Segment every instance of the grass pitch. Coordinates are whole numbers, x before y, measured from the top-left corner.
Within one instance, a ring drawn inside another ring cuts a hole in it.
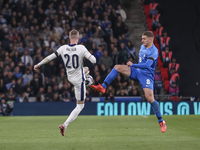
[[[66,120],[67,116],[54,116],[20,117],[0,117],[0,150],[130,150],[181,150],[200,150],[200,116],[196,116],[192,115],[188,116],[164,116],[168,128],[166,133],[161,133],[156,117],[153,115],[148,117],[136,116],[79,116],[75,121],[71,123],[66,131],[66,136],[64,137],[60,135],[58,126]]]

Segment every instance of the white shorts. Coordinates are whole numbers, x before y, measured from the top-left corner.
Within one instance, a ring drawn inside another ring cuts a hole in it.
[[[86,96],[86,89],[85,82],[81,82],[80,84],[74,85],[75,92],[75,96],[76,100],[81,101],[85,100]]]
[[[74,85],[75,95],[76,100],[81,101],[85,100],[86,96],[86,90],[85,81],[82,82],[81,80],[76,81],[72,80],[70,81],[69,79],[69,83],[70,82]]]
[[[86,68],[83,73],[84,74],[78,75],[77,75],[73,77],[68,78],[69,82],[70,82],[74,85],[75,95],[76,100],[81,101],[85,100],[86,96],[86,90],[85,81],[82,80],[85,80],[85,75],[86,73],[84,72],[88,72],[89,73],[87,68]]]

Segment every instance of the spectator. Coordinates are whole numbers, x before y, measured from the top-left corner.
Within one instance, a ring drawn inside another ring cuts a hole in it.
[[[118,65],[118,60],[120,56],[119,57],[119,53],[117,47],[114,47],[113,52],[112,50],[112,55],[111,56],[113,61],[113,65],[114,67],[117,63]]]
[[[53,94],[53,102],[62,102],[62,100],[60,98],[58,93],[57,92]]]
[[[132,60],[136,61],[136,53],[135,48],[129,40],[127,46],[128,50],[129,54],[128,52],[128,57],[134,59]]]
[[[15,73],[14,71],[15,78],[17,78],[18,79],[22,77],[22,72],[20,72],[20,68],[18,66],[16,67],[15,68]]]
[[[162,27],[160,22],[158,22],[158,26],[156,30],[156,39],[158,43],[160,43],[160,39],[163,34],[164,30],[164,28]]]
[[[164,36],[160,38],[160,49],[163,50],[163,48],[167,45],[169,45],[170,39],[170,38],[167,34],[167,32],[164,32],[163,35]]]
[[[127,17],[126,13],[121,7],[121,5],[118,5],[118,8],[116,12],[119,14],[120,14],[121,18],[122,16],[122,20],[124,23]]]
[[[171,71],[172,69],[175,70],[176,73],[179,73],[179,66],[180,66],[177,62],[176,64],[176,60],[174,57],[172,60],[172,63],[169,63],[168,74],[169,74],[169,78],[171,78],[172,72]]]
[[[105,42],[103,37],[101,37],[100,40],[100,44],[103,48],[104,47],[106,48],[103,50],[108,50],[107,45],[107,43]]]
[[[158,29],[158,24],[160,16],[159,12],[156,8],[155,13],[152,18],[152,30],[155,31],[156,31],[157,27]]]
[[[31,57],[32,58],[34,56],[35,52],[35,47],[33,42],[31,41],[29,44],[28,50],[29,54]]]
[[[28,51],[26,50],[25,49],[24,54],[21,58],[21,62],[26,66],[29,62],[32,67],[33,65],[33,61],[30,55],[28,55]]]
[[[24,89],[26,89],[27,96],[30,97],[34,97],[36,95],[34,95],[32,90],[30,86],[28,86]]]
[[[41,86],[42,88],[42,82],[43,81],[39,80],[37,72],[36,74],[35,72],[33,80],[31,80],[30,85],[33,90],[34,95],[36,95],[38,92],[40,88]]]
[[[22,78],[19,78],[17,81],[16,85],[16,89],[15,90],[16,94],[21,95],[22,95],[23,91],[24,91],[24,87],[22,82]]]
[[[33,78],[33,74],[32,76],[31,71],[30,69],[26,69],[26,71],[24,75],[22,76],[23,80],[27,80],[27,82],[31,82]]]
[[[120,89],[119,95],[118,93],[117,96],[128,96],[128,95],[125,89],[124,88]]]
[[[179,94],[179,88],[176,83],[177,82],[172,82],[172,83],[169,87],[169,94],[173,95],[174,96],[178,96]]]
[[[24,14],[22,21],[21,20],[21,25],[25,28],[29,29],[30,25],[30,23],[28,21],[26,16]]]
[[[42,87],[40,87],[39,91],[36,96],[36,102],[44,102],[45,101],[44,88]]]
[[[10,101],[16,101],[17,94],[16,96],[16,94],[13,90],[13,88],[10,88],[8,92],[7,91],[6,96],[9,102]]]
[[[152,18],[152,17],[155,13],[156,8],[158,5],[158,3],[156,3],[152,2],[151,4],[150,2],[150,18]]]
[[[51,77],[56,75],[56,68],[54,62],[55,61],[52,61],[48,63],[45,67],[45,73],[44,71],[45,76],[50,78]]]
[[[177,74],[173,68],[171,71],[170,86],[172,83],[172,82],[176,83],[177,86],[179,83],[179,81],[180,77],[178,73]]]
[[[1,101],[0,106],[0,116],[8,116],[10,112],[10,108],[8,104],[7,105],[5,99],[1,99],[0,103]]]
[[[109,34],[113,34],[113,31],[111,27],[111,23],[110,25],[109,23],[105,29],[105,34],[107,37],[111,35]]]
[[[52,102],[53,101],[53,97],[52,88],[49,86],[47,90],[47,93],[45,95],[45,102]]]
[[[15,50],[13,53],[12,58],[12,60],[15,64],[16,66],[18,64],[20,60],[20,56],[18,51]]]
[[[105,96],[105,100],[103,101],[114,101],[114,96],[115,92],[114,88],[110,85],[109,85],[106,91]]]
[[[29,98],[27,93],[26,92],[22,92],[24,93],[20,96],[19,101],[20,102],[29,102]]]
[[[12,71],[10,71],[9,70],[8,75],[5,71],[4,74],[5,75],[3,81],[4,87],[7,86],[5,85],[11,83],[13,79],[15,79]]]
[[[64,31],[63,30],[60,26],[60,22],[56,22],[56,26],[54,28],[56,33],[57,33],[61,36],[62,35]]]
[[[86,43],[88,39],[87,38],[85,33],[83,33],[83,37],[78,41],[81,43]]]
[[[91,50],[93,49],[93,37],[89,37],[88,41],[85,43],[85,47],[89,50],[90,50],[94,51],[91,53],[94,54],[92,53],[96,51]],[[95,50],[96,48],[96,44],[94,48]],[[95,43],[94,42],[94,44],[95,44]]]
[[[2,14],[0,14],[0,23],[4,24],[2,25],[7,25],[7,22],[5,18],[4,19]]]
[[[20,42],[18,47],[17,48],[18,53],[19,51],[19,54],[22,54],[24,51],[23,42]]]
[[[110,26],[110,28],[112,24],[110,20],[108,20],[108,16],[106,14],[104,17],[104,21],[103,19],[101,27],[105,30],[108,26],[109,24]]]
[[[156,66],[155,69],[155,74],[154,81],[155,79],[154,86],[154,94],[160,94],[161,92],[162,86],[162,82],[161,73],[158,66]]]
[[[172,55],[172,51],[169,51],[169,46],[167,46],[169,45],[165,46],[164,50],[166,51],[162,51],[162,58],[163,64],[163,68],[168,68],[169,64],[170,62],[171,64]]]
[[[126,63],[128,59],[128,49],[126,48],[124,43],[123,42],[120,44],[119,57],[119,63]]]
[[[101,42],[99,36],[98,38],[98,34],[97,31],[94,35],[93,41],[96,45],[97,48],[99,46]]]
[[[109,56],[108,57],[108,52],[106,51],[104,51],[103,55],[99,60],[99,62],[98,62],[100,66],[103,64],[104,64],[107,69],[111,68],[113,64],[112,58]]]
[[[98,62],[102,56],[102,52],[103,54],[102,50],[102,46],[100,45],[99,44],[98,49],[95,53],[94,55],[96,58],[97,62],[98,64]]]
[[[129,96],[140,96],[139,92],[136,87],[137,86],[132,86],[132,88],[129,92]]]
[[[10,38],[9,40],[9,35],[7,34],[5,34],[4,40],[2,42],[2,46],[5,50],[9,51],[9,45],[11,42]]]

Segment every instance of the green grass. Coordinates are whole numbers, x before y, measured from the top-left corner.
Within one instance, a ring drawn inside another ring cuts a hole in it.
[[[75,121],[71,123],[66,131],[66,136],[63,138],[59,132],[58,125],[64,122],[67,117],[65,116],[54,116],[20,117],[0,117],[0,150],[130,150],[195,150],[200,150],[200,116],[196,116],[192,115],[188,116],[164,116],[168,128],[166,133],[161,133],[160,129],[155,116],[152,115],[147,118],[140,116],[79,116]]]

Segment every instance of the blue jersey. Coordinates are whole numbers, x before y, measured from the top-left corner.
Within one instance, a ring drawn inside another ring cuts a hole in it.
[[[152,65],[151,64],[150,68],[143,69],[137,68],[138,72],[142,74],[150,75],[151,78],[154,79],[154,76],[155,66],[157,62],[158,57],[159,53],[158,55],[158,50],[153,43],[153,46],[147,49],[146,49],[144,45],[141,45],[140,51],[139,54],[139,60],[138,64],[142,64],[147,63],[145,62],[149,59],[152,59],[154,61]]]

